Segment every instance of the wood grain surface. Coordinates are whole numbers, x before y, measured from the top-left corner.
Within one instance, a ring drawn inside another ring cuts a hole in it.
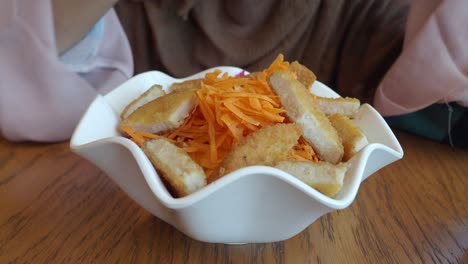
[[[453,148],[403,133],[396,133],[405,151],[405,158],[377,172],[364,182],[354,203],[348,208],[325,215],[301,233],[287,241],[264,244],[230,245],[202,243],[189,238],[167,224],[146,212],[131,200],[104,174],[91,164],[70,152],[67,143],[53,144],[16,144],[0,139],[0,263],[464,263],[468,263],[468,150]]]

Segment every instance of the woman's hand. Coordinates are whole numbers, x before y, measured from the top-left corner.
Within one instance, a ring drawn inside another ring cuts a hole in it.
[[[95,24],[118,0],[52,0],[54,19],[55,34],[57,50],[59,54],[65,51],[81,40],[90,30]]]

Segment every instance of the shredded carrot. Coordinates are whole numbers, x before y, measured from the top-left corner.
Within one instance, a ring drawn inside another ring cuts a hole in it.
[[[261,128],[279,123],[291,122],[285,117],[285,111],[281,105],[278,97],[272,90],[268,83],[268,76],[278,69],[289,71],[289,63],[284,61],[281,53],[266,70],[252,76],[242,76],[232,77],[218,70],[206,74],[197,91],[198,104],[190,115],[179,128],[161,135],[155,135],[126,128],[121,129],[126,133],[138,144],[142,145],[146,140],[164,136],[186,151],[196,163],[202,166],[208,177],[213,173],[229,152],[234,144],[244,137]],[[301,160],[318,161],[317,156],[310,145],[301,137],[294,149],[291,159]]]
[[[141,146],[144,144],[145,140],[142,136],[137,133],[133,128],[129,127],[121,127],[120,129],[127,134],[128,134],[133,141],[140,146]]]
[[[298,144],[294,147],[293,152],[291,155],[292,160],[293,159],[300,160],[305,160],[318,162],[319,161],[318,157],[313,149],[307,141],[301,136],[298,141]]]
[[[139,131],[135,132],[135,134],[144,138],[155,139],[157,139],[161,137],[161,136],[147,132],[143,131]]]

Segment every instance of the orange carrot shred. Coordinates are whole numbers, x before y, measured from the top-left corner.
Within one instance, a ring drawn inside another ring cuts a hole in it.
[[[172,131],[157,135],[128,128],[120,128],[134,141],[141,146],[146,140],[158,138],[162,136],[167,138],[187,152],[189,156],[203,168],[208,178],[213,174],[230,151],[235,143],[251,133],[261,128],[279,123],[291,122],[284,115],[285,111],[280,102],[279,98],[273,91],[268,83],[268,76],[277,70],[289,71],[289,63],[285,61],[281,53],[267,69],[253,76],[232,77],[218,69],[206,74],[197,91],[198,102],[196,107],[180,127]],[[289,158],[299,160],[318,161],[318,157],[311,146],[301,137]]]

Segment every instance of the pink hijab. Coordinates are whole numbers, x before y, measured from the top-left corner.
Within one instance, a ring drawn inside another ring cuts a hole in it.
[[[84,111],[97,94],[104,94],[133,75],[133,64],[129,44],[116,15],[112,9],[102,19],[105,25],[101,42],[85,70],[80,72],[74,72],[65,66],[56,51],[52,9],[50,0],[1,0],[0,7],[0,133],[9,140],[18,141],[30,140],[35,141],[56,141],[68,139]]]
[[[415,111],[436,103],[456,102],[464,106],[468,106],[468,0],[413,0],[407,24],[403,52],[386,75],[377,90],[374,103],[378,111],[384,116],[399,115]]]

